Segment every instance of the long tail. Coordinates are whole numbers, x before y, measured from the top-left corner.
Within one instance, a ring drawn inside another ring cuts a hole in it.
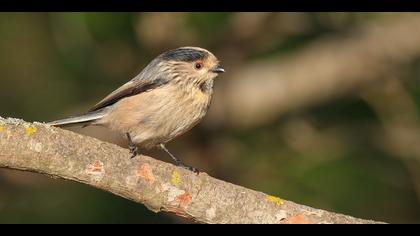
[[[86,126],[99,119],[105,116],[106,113],[106,109],[103,109],[96,111],[85,114],[80,116],[72,117],[64,119],[48,122],[47,124],[54,126],[63,126],[75,124],[84,124],[84,126]]]

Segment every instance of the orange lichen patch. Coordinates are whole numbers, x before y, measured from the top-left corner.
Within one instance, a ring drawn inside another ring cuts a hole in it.
[[[283,205],[284,203],[284,202],[281,198],[273,196],[269,196],[271,195],[267,196],[267,200],[274,203],[279,206]]]
[[[192,199],[191,195],[187,193],[182,193],[184,194],[178,195],[176,199],[179,204],[179,207],[183,208],[187,206],[192,200]]]
[[[104,165],[102,161],[96,160],[96,161],[92,163],[87,166],[86,173],[90,175],[95,175],[102,174],[104,171]]]
[[[155,177],[153,173],[152,168],[148,163],[144,163],[146,164],[142,164],[138,169],[136,175],[137,173],[137,176],[143,179],[149,183],[152,184],[155,182]]]
[[[5,126],[4,125],[0,125],[0,132],[3,132],[5,130]]]
[[[281,224],[312,224],[314,223],[306,219],[304,215],[300,214],[301,215],[297,215],[289,217],[280,221]]]
[[[28,126],[30,127],[26,127],[25,130],[26,134],[29,136],[30,136],[37,132],[37,128],[33,126]]]

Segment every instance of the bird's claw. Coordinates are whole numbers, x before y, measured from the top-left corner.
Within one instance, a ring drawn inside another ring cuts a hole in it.
[[[183,162],[178,162],[177,165],[178,166],[182,168],[186,169],[195,173],[198,175],[200,173],[199,169],[198,169],[194,167],[188,166],[182,163]]]
[[[137,156],[138,154],[139,156],[138,147],[136,146],[129,146],[130,153],[133,155],[130,157],[131,159]]]

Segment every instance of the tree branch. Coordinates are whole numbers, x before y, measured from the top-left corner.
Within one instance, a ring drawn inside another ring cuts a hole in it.
[[[30,171],[87,184],[142,204],[154,212],[165,211],[202,223],[380,223],[316,209],[301,205],[213,178],[204,173],[198,175],[167,163],[162,162],[146,156],[130,159],[128,150],[113,144],[103,142],[96,139],[39,123],[29,123],[16,119],[4,119],[0,117],[0,167]]]

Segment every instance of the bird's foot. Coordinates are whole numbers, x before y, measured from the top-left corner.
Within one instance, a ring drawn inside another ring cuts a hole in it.
[[[177,162],[177,166],[188,170],[193,172],[197,174],[201,173],[200,172],[198,168],[197,170],[197,168],[186,165],[185,164],[181,162]]]
[[[163,150],[174,160],[178,167],[182,167],[183,168],[191,171],[197,174],[197,176],[200,172],[197,168],[185,165],[180,159],[176,157],[166,148],[164,144],[160,144],[161,149]]]
[[[130,153],[133,155],[130,157],[131,159],[137,156],[138,154],[139,156],[139,151],[137,146],[129,146]]]
[[[140,154],[138,148],[133,142],[129,133],[126,133],[126,134],[128,141],[128,147],[132,156],[130,157],[131,159],[135,157]]]

